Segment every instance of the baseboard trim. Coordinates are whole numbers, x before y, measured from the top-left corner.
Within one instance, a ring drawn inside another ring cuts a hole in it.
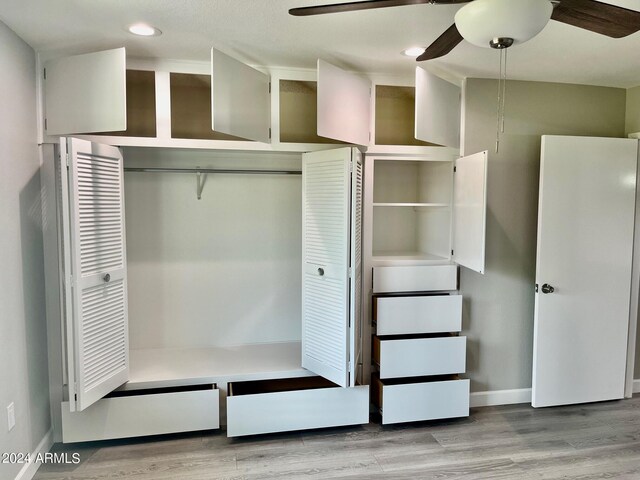
[[[495,391],[490,391],[474,392],[470,394],[470,407],[479,407],[527,403],[531,403],[531,388],[527,388],[525,389],[499,390]]]
[[[25,464],[15,478],[15,480],[31,480],[34,476],[41,464],[34,461],[37,458],[38,454],[43,454],[49,451],[53,445],[53,429],[50,429],[41,440],[34,451],[31,455],[32,461]]]
[[[633,383],[632,393],[640,393],[640,379],[635,379],[634,378]]]

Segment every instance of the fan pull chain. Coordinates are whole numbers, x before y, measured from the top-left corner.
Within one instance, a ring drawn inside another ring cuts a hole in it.
[[[505,130],[505,111],[506,95],[507,73],[507,48],[500,49],[500,65],[498,85],[497,100],[496,137],[496,152],[498,154],[501,135]]]

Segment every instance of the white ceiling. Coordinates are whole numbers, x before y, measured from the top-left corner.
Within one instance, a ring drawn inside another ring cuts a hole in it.
[[[286,12],[292,7],[336,2],[308,0],[0,0],[0,19],[46,58],[62,54],[81,53],[123,46],[131,56],[207,61],[212,46],[253,65],[313,68],[318,57],[357,71],[405,74],[412,72],[416,61],[399,54],[406,47],[428,45],[451,24],[458,6],[419,5],[309,17],[292,17]],[[518,79],[626,87],[640,85],[640,32],[624,39],[612,39],[552,21],[541,34],[526,44],[509,50],[509,77]],[[428,63],[435,69],[459,77],[495,77],[498,69],[498,52],[463,43],[446,57]],[[147,22],[164,31],[162,37],[148,38],[135,37],[125,31],[128,25],[140,21]],[[606,2],[640,11],[639,0],[609,0]]]

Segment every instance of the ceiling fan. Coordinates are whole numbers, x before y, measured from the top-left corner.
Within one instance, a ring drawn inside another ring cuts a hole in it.
[[[489,48],[502,49],[527,41],[542,31],[550,19],[613,38],[621,38],[632,34],[640,30],[640,12],[593,0],[366,0],[346,3],[311,6],[290,9],[289,14],[296,16],[304,16],[392,7],[421,4],[434,4],[438,5],[465,4],[455,15],[455,23],[442,34],[417,57],[417,61],[431,60],[448,54],[464,39],[475,45]]]

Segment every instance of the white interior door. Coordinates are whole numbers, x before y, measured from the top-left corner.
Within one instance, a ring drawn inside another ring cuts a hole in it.
[[[270,143],[270,111],[269,76],[230,57],[212,48],[211,53],[211,89],[212,111],[212,130],[250,140]]]
[[[627,339],[629,314],[638,149],[638,140],[603,138],[543,136],[540,181],[536,281],[539,290],[535,295],[532,403],[534,407],[579,403],[624,398]]]
[[[368,145],[370,140],[371,82],[367,79],[343,70],[319,59],[317,65],[317,135],[356,145]]]
[[[350,240],[349,293],[349,329],[350,343],[349,347],[350,381],[350,386],[355,386],[357,381],[363,381],[359,376],[362,360],[362,241],[363,184],[364,165],[362,153],[356,149],[352,149],[351,184]]]
[[[485,267],[486,214],[487,196],[487,178],[488,152],[485,151],[457,159],[454,171],[453,231],[453,247],[452,258],[458,264],[483,274]]]
[[[344,387],[350,385],[349,372],[350,348],[351,341],[349,323],[350,304],[349,292],[351,189],[350,167],[352,159],[352,148],[330,150],[303,154],[303,233],[302,324],[302,366]]]
[[[68,297],[66,315],[69,400],[72,411],[81,411],[128,380],[129,364],[126,259],[124,213],[123,157],[117,148],[72,138],[61,140],[61,153],[68,165],[68,175],[65,183],[68,211],[67,219],[62,223],[69,228],[64,245],[68,259],[65,263],[65,293]]]
[[[60,58],[48,62],[45,66],[44,88],[45,92],[45,128],[47,135],[62,135],[80,133],[123,131],[127,129],[126,114],[126,57],[125,48]]]
[[[416,67],[415,81],[416,85],[415,112],[415,138],[423,141],[454,148],[460,148],[461,97],[461,88],[428,72],[423,67]]]

